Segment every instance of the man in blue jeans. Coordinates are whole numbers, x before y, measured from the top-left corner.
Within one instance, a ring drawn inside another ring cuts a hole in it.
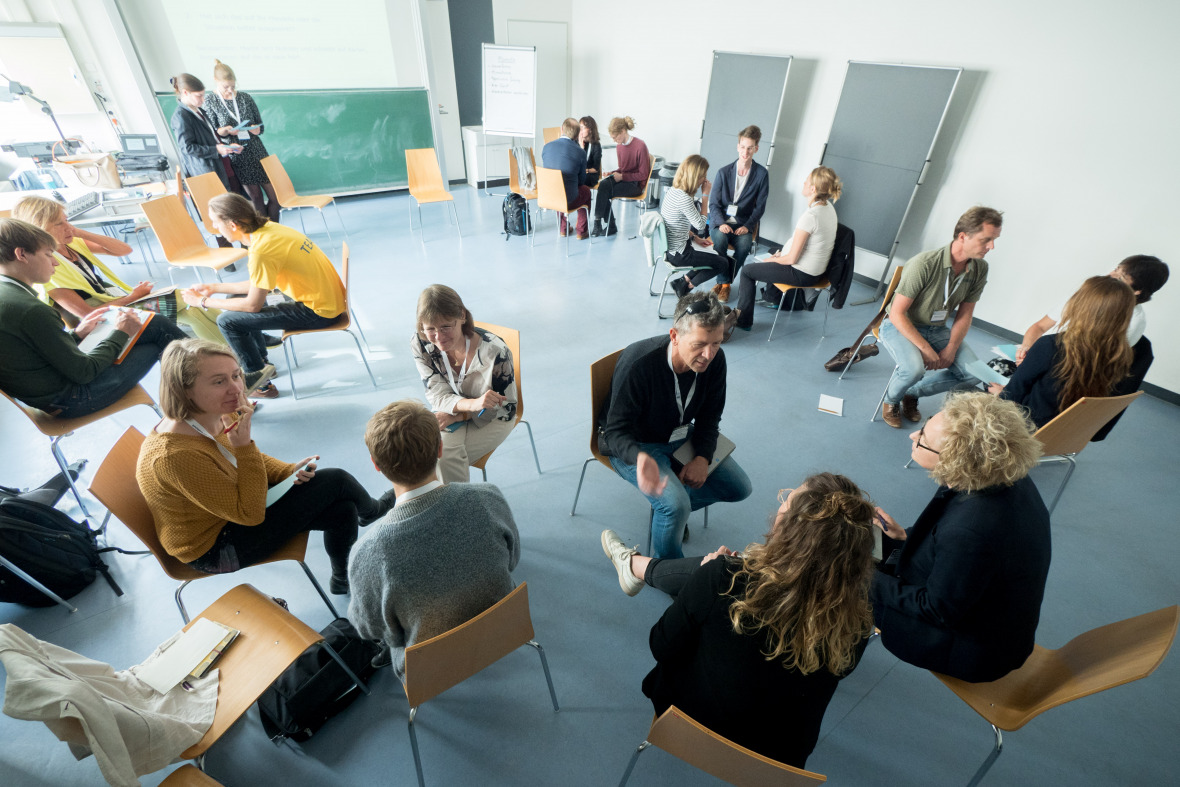
[[[681,544],[690,512],[717,502],[737,502],[751,495],[751,483],[746,473],[730,455],[710,472],[719,433],[719,423],[726,398],[726,361],[720,346],[724,332],[724,309],[713,294],[693,292],[681,299],[674,313],[674,324],[667,336],[657,336],[634,343],[624,350],[614,372],[610,397],[600,417],[600,442],[617,473],[640,490],[653,506],[652,558],[682,558]],[[674,452],[691,439],[693,458],[683,465],[673,459]]]
[[[753,160],[759,148],[761,132],[758,126],[751,125],[739,132],[736,161],[719,169],[713,181],[709,203],[709,221],[714,251],[725,256],[730,247],[734,250],[734,277],[739,275],[744,261],[752,249],[754,234],[764,213],[769,192],[769,182],[767,169]],[[732,280],[726,273],[718,276],[713,290],[722,302],[728,302]]]
[[[980,384],[967,367],[978,358],[964,341],[971,324],[975,304],[981,296],[987,281],[988,265],[983,259],[1000,236],[1002,224],[1001,211],[976,205],[962,215],[956,224],[952,242],[947,246],[919,254],[907,262],[880,332],[880,340],[893,357],[898,367],[889,381],[883,404],[883,421],[893,428],[902,428],[902,418],[915,423],[921,419],[917,401],[922,397],[939,394],[960,386]],[[948,328],[945,323],[954,312],[953,326]]]

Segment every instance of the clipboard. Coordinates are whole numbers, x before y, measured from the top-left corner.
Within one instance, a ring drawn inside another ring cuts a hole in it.
[[[712,473],[720,463],[735,451],[736,445],[724,435],[719,433],[713,458],[707,470],[707,475]],[[673,454],[672,458],[682,465],[686,465],[697,456],[690,436]]]

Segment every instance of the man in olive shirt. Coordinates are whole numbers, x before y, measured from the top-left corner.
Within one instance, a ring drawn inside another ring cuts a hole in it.
[[[118,311],[113,320],[116,330],[86,354],[77,345],[108,316],[108,309],[98,308],[81,321],[75,330],[68,333],[56,311],[38,299],[32,285],[48,283],[58,262],[53,253],[57,243],[53,237],[37,227],[15,219],[0,219],[0,358],[0,390],[50,414],[67,418],[80,417],[111,405],[132,389],[156,362],[169,341],[184,338],[183,332],[163,316],[152,319],[121,364],[114,364],[127,337],[139,329],[139,318],[131,311]]]
[[[947,246],[920,254],[907,261],[880,333],[881,342],[893,357],[898,367],[889,382],[883,401],[883,420],[892,427],[901,429],[903,417],[912,422],[920,421],[919,397],[938,394],[960,386],[980,383],[966,368],[978,358],[964,341],[971,324],[974,308],[986,285],[988,267],[983,258],[992,249],[1001,232],[1003,214],[991,208],[975,206],[962,215],[956,225],[952,242]],[[951,329],[945,323],[953,312],[955,316]]]

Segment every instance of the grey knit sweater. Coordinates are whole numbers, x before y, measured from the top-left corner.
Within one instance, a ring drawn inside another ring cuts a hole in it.
[[[510,510],[499,489],[488,483],[446,485],[396,506],[384,518],[368,527],[353,547],[349,562],[351,598],[347,616],[363,637],[384,640],[392,650],[394,671],[404,682],[405,668],[404,648],[443,633],[475,617],[508,594],[515,587],[510,572],[519,560],[519,535]]]

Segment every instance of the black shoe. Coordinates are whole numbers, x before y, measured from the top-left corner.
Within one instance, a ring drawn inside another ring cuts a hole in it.
[[[329,587],[329,592],[334,595],[345,595],[350,593],[350,587],[348,577],[339,578],[334,575],[330,578]]]
[[[682,538],[682,543],[687,543],[690,537],[689,530],[688,526],[686,524]]]
[[[371,659],[371,665],[373,669],[381,669],[390,666],[392,662],[392,654],[391,649],[386,643],[382,642],[380,651]]]
[[[592,223],[593,225],[590,233],[591,237],[600,237],[606,234],[606,232],[602,225],[602,221],[599,219],[595,219]]]
[[[378,511],[371,517],[366,517],[361,519],[362,526],[368,525],[380,519],[393,508],[396,498],[396,490],[390,489],[378,499]]]
[[[262,336],[266,347],[277,347],[282,344],[282,340],[281,336],[263,332]]]
[[[616,224],[612,216],[604,235],[609,237],[617,234],[618,232]]]
[[[671,286],[678,298],[682,298],[689,291],[688,284],[683,277],[679,277],[671,282]]]

